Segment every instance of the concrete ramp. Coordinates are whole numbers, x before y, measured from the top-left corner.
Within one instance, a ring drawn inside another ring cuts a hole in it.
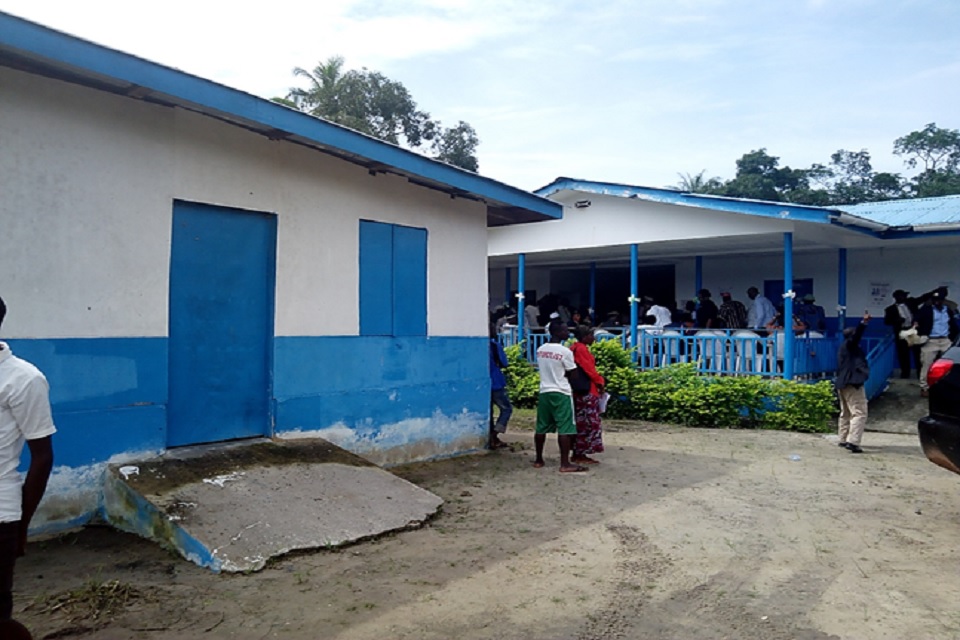
[[[104,519],[115,527],[148,538],[190,560],[215,571],[242,572],[260,570],[270,558],[298,550],[333,547],[398,530],[420,526],[440,509],[441,498],[323,440],[312,439],[213,445],[172,450],[155,459],[110,467],[104,487]]]
[[[866,430],[890,433],[911,434],[917,434],[918,419],[929,414],[927,398],[921,397],[918,379],[905,379],[893,378],[888,381],[888,385],[881,395],[870,402]]]

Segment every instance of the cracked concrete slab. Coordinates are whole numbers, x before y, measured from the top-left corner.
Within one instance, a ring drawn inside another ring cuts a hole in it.
[[[196,563],[218,571],[242,572],[260,570],[269,559],[293,551],[337,546],[398,530],[419,526],[437,512],[443,501],[437,496],[327,442],[317,439],[306,441],[261,441],[253,444],[224,445],[177,450],[158,459],[111,468],[104,489],[104,517],[109,523],[157,542]]]

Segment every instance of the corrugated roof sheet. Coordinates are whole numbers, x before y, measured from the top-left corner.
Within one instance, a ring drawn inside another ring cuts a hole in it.
[[[918,226],[949,223],[960,223],[960,194],[940,197],[896,200],[837,206],[837,208],[848,213],[894,227],[907,226]]]

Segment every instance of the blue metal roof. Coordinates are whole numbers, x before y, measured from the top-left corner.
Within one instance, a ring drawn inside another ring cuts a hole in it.
[[[656,188],[560,177],[534,192],[545,197],[564,190],[592,193],[758,216],[834,225],[885,239],[899,239],[938,235],[960,235],[960,195],[921,199],[886,201],[828,208],[796,204],[701,194],[666,188]]]
[[[375,173],[394,173],[407,177],[412,183],[487,204],[489,226],[561,218],[562,206],[537,195],[447,164],[259,97],[168,67],[84,40],[0,11],[0,64],[35,74],[43,75],[136,99],[187,108],[251,130],[273,139],[293,141],[361,165]]]
[[[960,224],[960,194],[940,197],[894,200],[838,206],[838,208],[846,212],[894,227],[957,223]]]
[[[645,187],[616,183],[582,180],[563,177],[559,177],[551,183],[535,191],[539,195],[546,196],[564,190],[571,190],[672,204],[766,217],[824,223],[830,223],[839,213],[829,209],[796,204],[690,193],[674,189]]]

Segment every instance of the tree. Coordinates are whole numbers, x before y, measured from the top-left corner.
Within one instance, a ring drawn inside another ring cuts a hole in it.
[[[873,172],[870,154],[865,148],[858,152],[853,152],[841,149],[831,155],[831,168],[827,169],[831,179],[829,187],[832,204],[848,204],[898,198],[904,195],[902,178],[897,174]]]
[[[922,163],[923,171],[912,180],[910,185],[915,197],[933,197],[960,193],[960,131],[940,128],[934,123],[930,123],[920,130],[912,132],[894,141],[894,154],[906,157],[905,164],[912,169]]]
[[[911,197],[936,197],[960,193],[960,131],[940,128],[931,123],[894,141],[894,153],[905,157],[905,163],[909,168],[923,167],[923,171],[909,181],[897,173],[873,171],[870,152],[864,149],[855,152],[842,149],[832,154],[829,165],[815,163],[805,170],[780,166],[780,159],[767,153],[766,148],[750,151],[736,161],[736,176],[727,182],[718,178],[704,179],[705,170],[696,175],[680,174],[679,188],[693,193],[712,193],[734,197],[789,202],[823,207]]]
[[[685,192],[706,194],[717,193],[722,189],[723,183],[721,179],[716,177],[707,179],[705,176],[706,171],[705,169],[695,175],[688,173],[682,173],[678,174],[680,178],[677,188]]]
[[[274,98],[275,101],[388,142],[413,148],[427,146],[438,160],[473,171],[478,169],[476,150],[479,140],[475,131],[468,123],[461,121],[456,127],[444,128],[440,122],[432,119],[427,112],[421,111],[404,85],[377,72],[366,69],[343,71],[344,59],[338,55],[318,64],[311,72],[297,66],[293,72],[295,76],[307,79],[308,87],[293,87],[285,98]]]
[[[479,140],[473,127],[464,121],[460,121],[457,126],[445,129],[433,138],[432,146],[436,159],[472,171],[477,172],[478,164],[476,157],[476,148],[479,144]]]
[[[937,197],[956,194],[960,194],[960,172],[955,171],[951,172],[947,171],[931,171],[927,170],[920,174],[913,179],[911,183],[911,188],[915,197]]]
[[[915,168],[920,160],[923,164],[924,171],[938,171],[955,172],[960,164],[960,131],[938,128],[935,123],[929,123],[922,130],[912,132],[894,141],[894,154],[907,157],[905,162],[908,167]]]
[[[734,179],[724,184],[721,193],[733,197],[780,201],[793,201],[790,197],[791,192],[808,190],[809,186],[806,170],[779,167],[779,158],[767,154],[766,149],[762,148],[745,154],[736,161],[737,173]]]

